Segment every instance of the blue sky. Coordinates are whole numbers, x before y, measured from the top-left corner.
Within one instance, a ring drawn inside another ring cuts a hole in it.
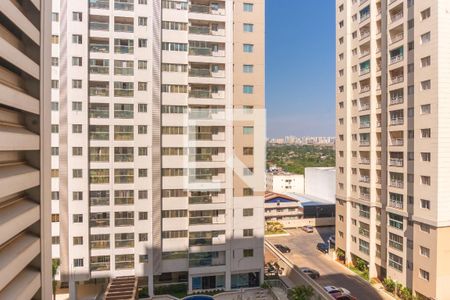
[[[266,97],[267,119],[267,137],[273,137],[290,135],[335,136],[335,10],[335,0],[266,0]]]

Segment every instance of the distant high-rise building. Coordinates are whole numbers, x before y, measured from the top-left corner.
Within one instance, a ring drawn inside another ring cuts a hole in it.
[[[110,277],[135,276],[139,278],[139,286],[152,292],[154,286],[185,282],[189,291],[212,289],[233,289],[260,285],[263,275],[264,195],[265,139],[264,94],[264,0],[192,0],[188,1],[106,0],[74,1],[53,1],[54,21],[52,119],[53,175],[53,208],[60,221],[53,224],[55,258],[60,258],[60,281],[69,282],[71,293],[75,293],[80,284],[100,283]]]
[[[336,247],[344,251],[347,263],[360,257],[368,265],[370,277],[391,278],[409,288],[421,299],[449,299],[447,287],[450,276],[450,200],[448,196],[450,165],[448,145],[450,141],[450,108],[448,104],[450,57],[450,20],[449,16],[450,2],[446,0],[421,1],[403,0],[337,0],[336,5],[336,89],[337,138],[336,149],[337,188],[336,221]]]
[[[0,179],[0,299],[51,299],[52,284],[50,220],[50,77],[50,0],[27,1],[1,0],[0,5]]]

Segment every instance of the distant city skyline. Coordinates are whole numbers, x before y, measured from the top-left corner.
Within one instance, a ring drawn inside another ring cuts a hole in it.
[[[266,97],[267,119],[267,137],[273,137],[290,135],[335,136],[335,31],[335,10],[334,1],[299,1],[279,0],[266,2]],[[315,12],[303,14],[301,18],[298,17],[298,11]],[[321,26],[311,26],[321,19]]]

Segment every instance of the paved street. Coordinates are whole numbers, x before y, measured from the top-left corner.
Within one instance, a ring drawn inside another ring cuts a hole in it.
[[[334,228],[330,227],[314,228],[314,233],[307,233],[299,229],[286,230],[291,234],[289,236],[273,237],[265,237],[272,243],[286,245],[291,249],[291,253],[285,254],[288,259],[295,265],[299,267],[308,267],[317,270],[322,275],[317,281],[321,286],[334,285],[348,289],[358,300],[370,300],[393,299],[382,293],[380,294],[370,285],[347,268],[332,260],[329,256],[322,253],[316,249],[316,244],[320,242],[326,242],[329,236],[334,235]]]

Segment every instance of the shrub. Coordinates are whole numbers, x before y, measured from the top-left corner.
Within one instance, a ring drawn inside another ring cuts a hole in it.
[[[338,260],[343,261],[345,260],[345,253],[342,249],[338,248],[336,251],[336,255],[338,259]]]
[[[314,291],[312,287],[310,286],[299,286],[289,290],[288,297],[288,299],[293,300],[310,300],[314,294]]]
[[[365,261],[358,257],[356,257],[355,260],[355,267],[362,272],[364,272],[368,271],[367,263]]]
[[[413,298],[413,297],[411,289],[407,288],[408,287],[403,287],[400,291],[399,289],[400,297],[401,299],[406,300],[412,300]]]
[[[396,284],[395,281],[390,278],[386,278],[383,280],[383,284],[385,288],[388,292],[392,292],[391,293],[395,291]]]

